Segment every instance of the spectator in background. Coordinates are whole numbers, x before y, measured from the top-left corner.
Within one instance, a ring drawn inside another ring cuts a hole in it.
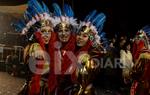
[[[17,66],[19,63],[19,59],[16,53],[14,53],[12,57],[12,71],[11,75],[13,76],[17,76],[18,75],[17,70]]]
[[[127,42],[123,45],[123,47],[120,52],[120,59],[123,66],[122,71],[122,75],[124,83],[124,87],[123,85],[124,89],[124,91],[127,92],[129,92],[131,84],[131,81],[129,75],[130,77],[129,73],[131,70],[134,64],[133,63],[133,59],[132,55],[130,51],[131,45],[129,41]]]
[[[126,42],[126,39],[120,39],[120,44],[119,42],[120,47],[120,51],[121,50]]]
[[[112,38],[111,38],[109,42],[110,42],[109,47],[110,48],[108,49],[115,48],[116,38],[114,37]]]
[[[12,53],[8,55],[7,55],[5,63],[6,67],[6,73],[7,71],[10,75],[11,72],[12,64],[12,57],[13,53]]]

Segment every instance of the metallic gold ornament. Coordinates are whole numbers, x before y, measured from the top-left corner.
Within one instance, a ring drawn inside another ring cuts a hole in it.
[[[56,27],[56,28],[59,33],[59,31],[63,31],[70,30],[71,29],[70,25],[65,22],[63,22],[59,23]]]
[[[87,26],[83,32],[88,33],[92,30],[88,27]]]

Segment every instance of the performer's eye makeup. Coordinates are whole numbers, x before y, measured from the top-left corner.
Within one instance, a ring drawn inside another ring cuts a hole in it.
[[[43,33],[46,31],[42,30],[40,31]]]
[[[43,29],[40,31],[43,33],[48,31],[44,29]]]
[[[84,34],[83,37],[88,37],[88,35],[86,34]]]
[[[66,29],[65,32],[70,32],[70,30],[68,29]]]
[[[42,33],[48,33],[53,31],[50,29],[48,30],[44,29],[46,30],[41,30]]]
[[[51,28],[50,30],[49,28],[48,32],[52,32]]]

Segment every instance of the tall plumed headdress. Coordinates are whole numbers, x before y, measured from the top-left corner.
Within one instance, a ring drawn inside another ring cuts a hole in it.
[[[142,29],[146,34],[149,40],[150,40],[150,25],[147,25],[142,28]]]
[[[85,21],[80,22],[79,28],[78,32],[82,32],[81,31],[89,34],[89,37],[91,41],[95,43],[96,41],[96,43],[100,43],[101,38],[103,38],[103,40],[107,40],[103,37],[107,34],[106,33],[102,31],[105,20],[106,22],[106,17],[104,13],[97,13],[97,11],[95,10],[93,11],[86,16],[84,20]]]
[[[150,32],[150,26],[148,25],[145,26],[137,32],[133,40],[133,52],[132,50],[133,57],[135,61],[139,58],[140,53],[141,49],[142,51],[144,46],[146,49],[150,49],[149,40],[150,34],[149,36]]]
[[[67,5],[69,4],[64,4],[63,9],[62,11],[60,7],[57,3],[55,3],[52,5],[54,9],[54,13],[53,11],[54,15],[54,20],[51,22],[53,23],[55,28],[68,27],[69,29],[70,25],[73,29],[74,28],[77,26],[77,22],[75,21],[78,20],[74,18],[74,13],[71,7],[72,6]]]
[[[136,33],[135,40],[139,40],[144,42],[145,46],[149,49],[150,49],[149,45],[150,45],[149,43],[150,39],[150,26],[148,25],[145,26],[140,30]]]
[[[50,25],[52,26],[51,20],[53,19],[50,15],[50,14],[48,7],[43,3],[45,2],[40,3],[36,0],[29,0],[28,2],[28,6],[24,14],[24,15],[23,19],[19,20],[18,23],[12,24],[14,25],[17,32],[21,32],[21,34],[27,34],[27,32],[31,32],[31,31],[28,30],[32,28],[33,29],[32,33],[33,32],[37,31],[37,29],[43,26]]]

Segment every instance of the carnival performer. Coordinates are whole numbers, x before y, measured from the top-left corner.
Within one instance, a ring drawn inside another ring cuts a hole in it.
[[[53,25],[51,21],[53,19],[46,5],[42,2],[42,4],[35,0],[29,0],[28,3],[28,7],[24,15],[24,19],[19,21],[19,23],[15,25],[17,30],[20,32],[21,30],[21,34],[26,36],[30,35],[30,37],[28,39],[30,42],[25,49],[24,56],[25,63],[27,63],[32,74],[30,79],[27,80],[27,89],[25,93],[24,92],[21,94],[28,95],[45,95],[51,92],[52,92],[55,87],[55,78],[51,72],[50,68],[53,67],[54,59],[54,49],[53,45],[55,41],[55,34],[53,29]],[[52,83],[49,83],[48,79],[52,79],[51,80]]]
[[[136,62],[131,72],[131,76],[133,80],[133,83],[131,89],[130,95],[150,95],[150,53],[148,45],[149,47],[149,38],[148,40],[149,31],[146,30],[150,30],[150,28],[146,26],[147,27],[145,27],[139,31],[137,33],[135,38],[134,45],[133,50],[134,48],[134,53],[133,55],[135,59],[135,63]]]
[[[69,5],[65,4],[63,7],[63,13],[62,11],[58,4],[54,3],[53,5],[54,9],[54,27],[58,40],[57,38],[57,43],[55,45],[55,59],[54,72],[57,77],[57,84],[58,82],[57,88],[55,94],[58,95],[69,95],[68,93],[68,89],[67,89],[71,84],[72,86],[74,75],[73,77],[72,70],[72,63],[73,65],[71,58],[69,54],[73,55],[75,47],[75,37],[74,28],[76,28],[77,24],[76,19],[74,19],[74,15],[73,11]]]
[[[103,51],[102,48],[100,41],[103,36],[104,31],[103,33],[102,31],[103,25],[105,21],[106,17],[103,13],[97,13],[97,11],[95,10],[88,15],[87,16],[83,22],[81,22],[79,28],[76,39],[76,46],[75,55],[76,55],[78,59],[77,74],[78,79],[77,79],[80,86],[80,87],[78,91],[75,95],[95,95],[95,93],[93,83],[94,79],[96,76],[97,71],[100,63],[99,62],[100,57],[104,56],[102,55],[104,54],[100,51]]]

